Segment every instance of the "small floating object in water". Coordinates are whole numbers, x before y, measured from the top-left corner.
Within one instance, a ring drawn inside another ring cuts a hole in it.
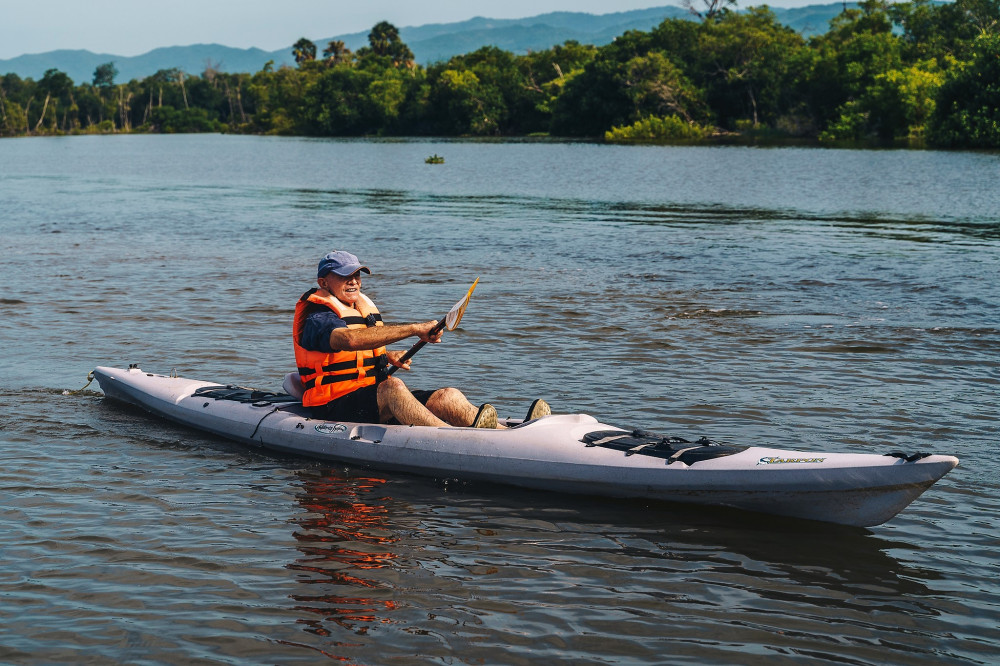
[[[430,164],[443,164],[445,161],[443,157],[442,157],[435,154],[425,159],[425,163]]]

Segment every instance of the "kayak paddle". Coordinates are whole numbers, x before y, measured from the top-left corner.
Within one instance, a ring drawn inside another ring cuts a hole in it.
[[[461,320],[465,310],[469,304],[472,294],[478,283],[479,278],[476,279],[464,297],[451,308],[444,318],[442,318],[432,330],[430,335],[436,335],[446,328],[450,331],[455,329]],[[416,343],[399,359],[398,363],[404,363],[409,359],[427,343],[421,340]],[[391,375],[400,368],[394,365],[388,369],[387,375]]]

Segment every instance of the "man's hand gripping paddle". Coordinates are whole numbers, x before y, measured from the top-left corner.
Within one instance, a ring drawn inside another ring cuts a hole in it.
[[[442,318],[432,330],[430,335],[436,335],[446,328],[450,331],[454,330],[458,325],[470,301],[472,294],[478,283],[479,278],[477,278],[468,291],[464,298],[454,305],[444,318]],[[421,340],[414,344],[398,361],[401,364],[407,361],[427,343]],[[400,368],[394,365],[388,369],[387,375],[391,375]]]

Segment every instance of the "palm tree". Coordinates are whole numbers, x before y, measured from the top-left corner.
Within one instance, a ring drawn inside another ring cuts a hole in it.
[[[414,58],[412,51],[400,38],[399,31],[394,25],[386,21],[382,21],[374,26],[368,36],[371,52],[378,56],[390,56],[395,66],[405,65],[410,66]]]
[[[375,54],[380,56],[391,55],[391,47],[393,43],[400,41],[399,31],[394,25],[386,21],[381,21],[373,27],[368,37],[371,48]]]
[[[331,65],[335,65],[340,63],[349,61],[352,54],[351,50],[347,48],[344,42],[340,40],[330,41],[322,53],[327,59],[327,63]]]
[[[293,47],[293,55],[297,64],[301,65],[303,62],[314,61],[316,57],[316,47],[313,42],[303,37],[296,42]]]

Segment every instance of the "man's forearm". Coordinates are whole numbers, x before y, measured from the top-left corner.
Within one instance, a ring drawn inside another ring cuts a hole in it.
[[[401,325],[387,325],[375,327],[353,329],[341,328],[335,329],[330,336],[330,345],[332,349],[342,351],[350,351],[371,350],[391,344],[409,337],[419,335],[419,324],[403,324]]]

